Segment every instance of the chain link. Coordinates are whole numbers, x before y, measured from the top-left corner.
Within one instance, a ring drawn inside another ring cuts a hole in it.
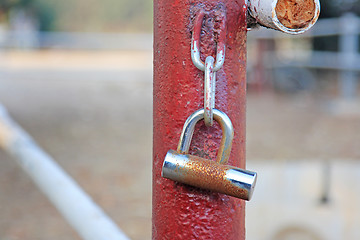
[[[215,92],[216,76],[216,72],[214,72],[214,59],[212,56],[208,56],[205,61],[205,70],[204,91],[204,119],[206,126],[212,126],[213,124],[213,109],[215,106]]]
[[[216,76],[216,72],[223,66],[225,59],[225,46],[224,42],[225,38],[225,26],[224,22],[221,26],[222,28],[220,32],[219,40],[217,46],[216,60],[211,56],[206,57],[205,64],[200,58],[200,35],[202,24],[205,14],[205,10],[201,10],[198,14],[195,19],[194,27],[192,35],[191,48],[191,57],[194,65],[200,70],[205,71],[204,82],[204,119],[206,126],[213,126],[213,109],[215,106],[215,92]]]

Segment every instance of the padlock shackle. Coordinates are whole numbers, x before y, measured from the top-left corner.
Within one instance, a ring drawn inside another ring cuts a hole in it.
[[[222,137],[219,148],[217,156],[217,162],[223,164],[227,164],[230,154],[234,135],[234,131],[232,123],[229,117],[223,112],[219,110],[214,108],[213,113],[214,118],[220,125],[222,129]],[[185,121],[184,126],[182,131],[177,149],[177,152],[183,154],[188,154],[191,142],[195,127],[198,121],[204,119],[204,109],[199,109],[189,116],[187,120]]]

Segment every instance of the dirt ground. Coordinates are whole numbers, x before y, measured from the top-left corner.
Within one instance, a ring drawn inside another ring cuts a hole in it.
[[[92,197],[131,239],[138,240],[150,239],[151,231],[151,165],[152,135],[152,52],[77,52],[52,51],[48,52],[0,52],[0,102],[6,106],[12,116]],[[312,159],[316,160],[337,159],[360,159],[360,115],[335,115],[329,113],[329,98],[326,93],[276,94],[266,91],[261,93],[249,93],[247,111],[247,158],[251,161],[263,160],[278,161],[289,159]],[[0,240],[47,240],[80,239],[61,216],[14,161],[0,150]]]

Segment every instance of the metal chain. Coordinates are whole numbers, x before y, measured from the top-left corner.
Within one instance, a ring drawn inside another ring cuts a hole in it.
[[[206,126],[212,126],[213,124],[213,109],[215,106],[215,91],[216,77],[216,73],[214,70],[214,59],[212,56],[208,56],[205,61],[205,70],[204,91],[204,119]]]
[[[195,20],[194,27],[191,44],[191,57],[194,65],[200,70],[205,71],[204,82],[204,119],[206,126],[213,126],[213,110],[215,106],[215,92],[216,72],[223,66],[225,59],[225,46],[224,42],[225,36],[225,24],[220,25],[223,29],[220,32],[219,41],[217,45],[216,61],[212,56],[208,56],[205,61],[205,64],[200,58],[200,35],[203,19],[205,15],[205,10],[200,10]]]

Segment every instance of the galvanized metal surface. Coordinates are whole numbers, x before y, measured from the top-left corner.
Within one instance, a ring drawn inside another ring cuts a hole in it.
[[[245,239],[244,218],[244,201],[226,195],[204,191],[175,182],[161,177],[161,169],[167,150],[176,148],[183,124],[188,116],[203,105],[204,73],[195,67],[191,59],[191,39],[195,18],[200,9],[204,9],[207,13],[204,17],[202,30],[205,34],[201,35],[200,48],[200,58],[204,61],[207,56],[216,56],[217,50],[217,26],[224,21],[226,11],[226,60],[222,68],[217,72],[216,105],[219,110],[227,113],[230,118],[234,120],[234,138],[232,150],[229,160],[229,164],[238,167],[245,168],[245,91],[246,85],[245,76],[246,54],[246,14],[247,8],[243,0],[230,0],[219,2],[214,0],[200,1],[178,1],[154,0],[154,115],[153,178],[153,239],[194,239],[241,240]],[[194,136],[189,153],[208,159],[215,159],[221,136],[221,131],[216,123],[210,129],[202,123],[196,126]]]
[[[200,59],[200,40],[201,30],[203,23],[204,17],[206,13],[203,9],[200,9],[196,16],[192,35],[191,48],[191,54],[192,60],[195,66],[200,70],[205,71],[205,66],[204,62]],[[226,33],[226,20],[225,16],[221,22],[220,22],[218,31],[219,31],[218,35],[217,44],[216,61],[214,66],[214,70],[215,72],[219,70],[223,65],[225,60],[225,42],[224,44]]]
[[[194,64],[198,69],[205,72],[204,93],[204,103],[205,115],[204,120],[206,126],[213,126],[213,114],[212,110],[215,106],[215,95],[216,73],[223,65],[225,60],[225,42],[224,44],[226,33],[226,18],[224,17],[219,25],[218,34],[217,45],[216,60],[211,56],[207,56],[204,63],[200,58],[200,35],[203,23],[204,17],[206,13],[204,9],[200,9],[196,16],[192,34],[191,47],[191,57]]]
[[[216,109],[213,109],[214,115],[215,120],[220,124],[222,131],[222,137],[218,151],[216,159],[218,163],[225,164],[227,163],[230,155],[234,135],[234,131],[232,123],[229,117],[224,113]],[[182,154],[188,154],[190,147],[191,142],[195,128],[195,126],[200,120],[204,118],[204,109],[199,109],[189,116],[185,122],[182,132],[180,136],[179,145],[178,143],[177,151]]]
[[[216,72],[213,71],[214,65],[214,59],[212,56],[208,56],[205,60],[204,89],[204,121],[206,126],[212,126],[213,124],[213,110],[215,107],[215,101],[216,79]]]

